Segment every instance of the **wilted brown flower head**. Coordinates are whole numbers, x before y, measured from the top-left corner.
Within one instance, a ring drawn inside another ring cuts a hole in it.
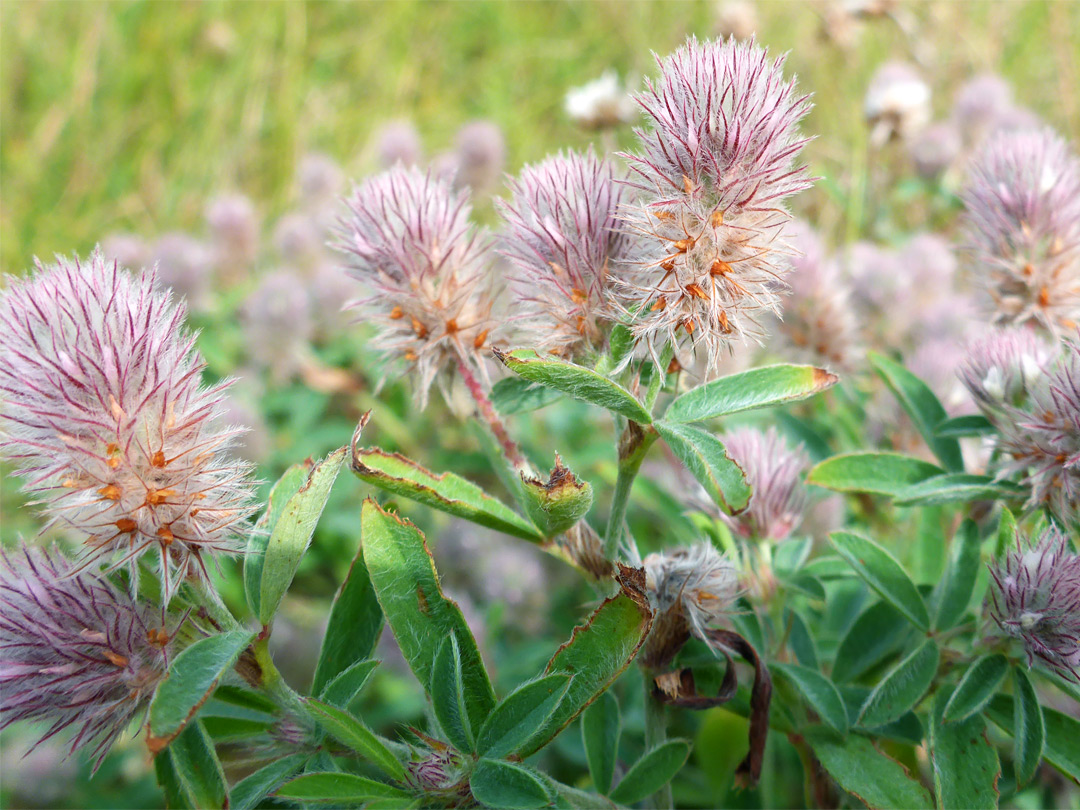
[[[778,310],[788,251],[779,238],[789,217],[783,201],[811,184],[803,169],[794,162],[805,141],[797,125],[811,105],[782,74],[783,57],[773,60],[753,42],[699,42],[692,37],[685,46],[659,62],[661,75],[637,97],[650,128],[637,131],[641,152],[627,156],[636,176],[631,183],[639,197],[626,211],[627,227],[642,238],[642,255],[616,272],[616,294],[633,323],[633,334],[657,357],[666,345],[685,342],[704,351],[711,369],[733,342],[762,336],[761,317]]]
[[[61,259],[53,267],[40,266],[30,278],[12,279],[0,302],[0,322],[6,337],[0,353],[0,453],[19,467],[27,490],[37,493],[51,522],[64,524],[84,536],[88,561],[132,562],[146,552],[158,554],[166,599],[183,576],[205,575],[205,555],[243,550],[245,519],[251,512],[249,466],[228,454],[230,445],[240,429],[219,425],[225,383],[204,389],[199,379],[203,364],[194,347],[194,338],[183,330],[184,309],[156,286],[152,271],[135,277],[95,252],[85,261]]]
[[[712,646],[713,642],[706,631],[708,625],[725,615],[738,596],[738,578],[734,565],[708,542],[704,541],[692,546],[648,555],[643,562],[646,573],[646,589],[656,610],[653,626],[642,653],[642,665],[652,668],[664,665],[676,654],[690,636],[694,635]]]
[[[425,405],[430,384],[439,372],[458,365],[485,373],[493,339],[506,324],[495,309],[497,296],[488,261],[487,234],[469,224],[470,207],[467,192],[453,190],[450,181],[398,165],[359,184],[346,202],[349,210],[340,223],[338,248],[346,255],[350,273],[372,292],[353,304],[362,319],[378,325],[377,343],[388,355],[408,362],[417,376],[417,401]]]

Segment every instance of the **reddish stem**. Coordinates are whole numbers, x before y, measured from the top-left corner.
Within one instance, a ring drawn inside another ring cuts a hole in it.
[[[518,470],[527,470],[528,466],[518,446],[509,435],[482,386],[465,362],[459,360],[457,364],[460,373],[470,393],[478,405],[482,416],[501,445],[511,464]]]

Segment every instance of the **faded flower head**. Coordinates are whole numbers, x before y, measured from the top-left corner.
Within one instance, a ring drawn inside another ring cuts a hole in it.
[[[600,77],[581,86],[570,89],[566,94],[565,107],[567,114],[576,125],[588,130],[611,129],[634,121],[637,116],[637,108],[632,96],[628,94],[621,84],[617,73],[613,70],[607,70]]]
[[[419,382],[417,393],[420,404],[426,403],[428,389],[439,371],[458,365],[477,368],[486,375],[485,359],[489,358],[493,334],[504,324],[495,310],[496,297],[488,264],[486,234],[469,223],[470,207],[467,194],[453,189],[448,180],[435,178],[416,169],[399,165],[360,184],[346,201],[349,211],[340,224],[338,248],[346,254],[351,274],[369,288],[372,294],[354,304],[363,320],[372,320],[379,326],[378,344],[389,356],[403,359],[413,367]]]
[[[782,74],[783,57],[773,60],[753,42],[699,42],[692,37],[685,46],[660,61],[661,77],[636,98],[652,128],[637,131],[642,152],[627,156],[636,175],[632,184],[640,193],[640,200],[627,210],[628,228],[642,237],[641,258],[618,271],[616,291],[624,308],[634,317],[633,334],[657,356],[667,343],[677,344],[682,337],[705,352],[711,369],[734,341],[762,335],[761,318],[779,307],[788,250],[779,238],[790,217],[783,204],[786,198],[810,186],[804,168],[793,164],[805,141],[796,126],[811,105]]]
[[[609,301],[610,270],[631,258],[632,240],[618,228],[617,215],[623,193],[610,162],[598,159],[591,150],[586,154],[561,154],[524,168],[510,187],[512,198],[508,203],[499,200],[499,208],[506,225],[501,252],[515,267],[510,279],[519,299],[527,304],[530,313],[523,326],[539,347],[568,356],[603,345],[609,322],[617,316]]]
[[[1006,407],[1023,407],[1035,382],[1043,376],[1048,365],[1055,355],[1055,348],[1029,328],[997,329],[967,345],[965,357],[958,370],[959,377],[978,405],[991,419],[998,420]]]
[[[1011,116],[1014,106],[1012,87],[1004,78],[994,74],[987,73],[973,77],[962,84],[955,94],[952,112],[952,117],[959,127],[967,143],[973,146],[979,143]]]
[[[308,270],[313,267],[324,254],[324,244],[326,240],[326,233],[317,217],[301,212],[292,212],[282,216],[275,225],[273,235],[273,244],[279,255],[289,264]]]
[[[151,260],[155,268],[157,281],[163,286],[172,290],[174,294],[183,299],[188,309],[197,312],[207,309],[211,300],[211,280],[216,267],[216,261],[213,250],[206,244],[193,236],[182,232],[171,232],[163,235],[155,242],[151,251]],[[118,257],[113,257],[106,254],[107,258],[118,263],[122,267],[140,267],[143,265],[127,264]]]
[[[309,153],[301,159],[297,168],[297,183],[303,200],[307,205],[318,208],[334,202],[344,189],[344,176],[340,165],[330,156],[320,153]]]
[[[801,447],[792,449],[774,427],[765,432],[752,428],[740,428],[724,436],[724,445],[729,455],[743,471],[752,490],[749,507],[737,516],[721,516],[739,536],[756,541],[783,541],[800,525],[807,506],[807,492],[800,475],[809,465],[809,459]]]
[[[491,190],[499,183],[506,161],[506,144],[504,135],[501,129],[495,122],[486,120],[477,120],[465,124],[457,134],[455,151],[456,163],[455,188],[467,187],[476,192],[486,192]]]
[[[147,705],[166,669],[167,632],[151,624],[129,595],[102,578],[78,569],[59,553],[23,548],[12,553],[0,551],[0,730],[17,721],[38,721],[48,726],[39,743],[70,727],[73,732],[70,753],[83,748],[99,764],[117,738]]]
[[[995,323],[1020,325],[1032,321],[1052,332],[1059,333],[1075,328],[1080,321],[1080,162],[1063,139],[1048,130],[998,134],[989,140],[973,161],[969,184],[962,195],[966,208],[965,245],[974,274],[991,299]]]
[[[280,269],[263,275],[255,289],[242,304],[241,314],[246,337],[245,342],[253,362],[261,368],[267,369],[277,383],[285,382],[300,370],[313,330],[311,306],[303,278],[289,269]]]
[[[211,200],[206,209],[206,219],[218,256],[218,263],[227,276],[234,278],[239,275],[255,260],[259,248],[260,222],[252,201],[243,194],[226,194]]]
[[[384,168],[389,168],[400,162],[406,166],[411,166],[419,163],[423,155],[423,145],[419,134],[411,122],[404,120],[395,120],[381,126],[375,135],[375,144],[379,165]]]
[[[938,178],[957,162],[963,150],[963,141],[960,130],[953,121],[944,121],[931,124],[908,141],[908,153],[918,175],[924,179],[931,180]]]
[[[1080,683],[1080,556],[1070,552],[1065,535],[1051,526],[1043,532],[1033,544],[1025,543],[1017,532],[1016,550],[1007,552],[1004,557],[991,563],[990,615],[1004,633],[1023,642],[1030,665],[1038,658],[1065,678]]]
[[[791,295],[784,303],[783,316],[776,326],[778,336],[784,342],[781,350],[786,360],[801,360],[843,368],[850,366],[857,352],[858,332],[850,286],[843,276],[838,262],[828,254],[817,233],[800,220],[790,223],[788,241],[798,253],[791,258],[791,271],[786,279],[791,289]]]
[[[738,574],[731,561],[722,555],[706,540],[692,546],[648,555],[643,562],[646,573],[646,589],[656,610],[656,617],[643,653],[643,665],[650,668],[662,667],[674,656],[692,634],[712,646],[706,627],[725,615],[739,594]]]
[[[244,522],[251,510],[249,466],[229,456],[229,447],[240,429],[218,425],[225,383],[205,389],[198,378],[203,367],[192,337],[183,330],[184,308],[156,286],[153,272],[136,277],[107,261],[98,250],[85,261],[61,259],[26,279],[11,279],[0,303],[0,322],[6,338],[0,353],[0,453],[19,467],[27,490],[38,494],[52,523],[63,524],[84,535],[86,559],[132,561],[146,553],[158,553],[166,598],[182,577],[205,575],[205,554],[241,552]]]
[[[150,245],[140,236],[129,233],[114,233],[107,236],[102,240],[101,247],[104,254],[108,260],[116,262],[125,267],[136,268],[141,268],[152,264],[152,253]]]
[[[871,79],[864,101],[864,115],[871,128],[870,143],[880,146],[892,139],[907,139],[924,128],[931,118],[930,102],[931,96],[929,87],[911,64],[897,62],[890,62],[881,66]]]
[[[714,31],[717,35],[723,38],[732,37],[739,39],[748,39],[753,37],[759,25],[759,21],[755,4],[749,0],[722,0],[716,3]]]

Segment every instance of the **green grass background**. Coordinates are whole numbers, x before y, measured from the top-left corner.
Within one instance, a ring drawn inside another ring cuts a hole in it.
[[[667,53],[689,34],[711,35],[715,6],[705,2],[146,2],[5,2],[0,5],[0,263],[6,272],[21,273],[33,257],[87,250],[108,232],[125,229],[148,235],[197,225],[207,198],[221,189],[242,189],[270,215],[287,205],[296,158],[308,149],[325,150],[357,173],[372,167],[370,136],[379,123],[398,116],[414,120],[433,152],[449,145],[458,126],[474,117],[490,117],[508,133],[510,170],[560,147],[582,145],[589,137],[575,130],[561,110],[565,91],[612,66],[633,77],[652,71],[650,51]],[[907,37],[888,19],[864,24],[854,48],[844,52],[821,38],[822,2],[761,2],[759,38],[775,50],[791,50],[789,65],[817,101],[805,128],[819,137],[808,154],[814,168],[845,190],[859,185],[866,155],[860,102],[871,72],[884,60],[919,55],[935,90],[935,106],[943,113],[957,82],[979,70],[996,69],[1012,80],[1022,101],[1073,138],[1080,130],[1080,2],[943,2],[902,6],[915,21],[915,35]],[[816,215],[826,229],[858,213],[852,206],[825,200]]]

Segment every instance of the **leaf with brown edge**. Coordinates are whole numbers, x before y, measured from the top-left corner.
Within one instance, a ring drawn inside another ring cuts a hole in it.
[[[360,436],[370,417],[370,411],[362,416],[351,441],[351,469],[358,478],[383,490],[498,531],[537,543],[544,541],[542,534],[533,524],[497,499],[485,493],[480,487],[453,473],[435,474],[413,461],[397,453],[389,453],[378,448],[363,448],[359,446]]]
[[[458,605],[443,594],[436,569],[422,533],[411,523],[383,510],[375,501],[370,498],[364,501],[361,512],[362,548],[364,561],[382,611],[395,636],[402,654],[419,681],[427,689],[430,685],[439,646],[451,634],[456,637],[459,647],[463,697],[466,713],[472,728],[480,728],[496,704],[495,695],[474,638]]]
[[[637,654],[651,628],[653,615],[645,590],[645,570],[619,565],[619,573],[615,576],[621,588],[618,594],[605,600],[594,612],[585,624],[574,628],[570,639],[557,650],[543,672],[544,676],[560,673],[571,675],[572,679],[562,700],[539,732],[518,752],[523,759],[541,749],[564,729],[626,670]]]
[[[760,777],[769,726],[769,708],[773,689],[771,677],[767,667],[760,658],[755,648],[739,633],[723,629],[709,629],[708,634],[710,639],[725,649],[729,649],[738,654],[754,667],[755,676],[751,692],[749,724],[749,751],[736,770],[735,778],[737,783],[746,786],[756,785]]]

